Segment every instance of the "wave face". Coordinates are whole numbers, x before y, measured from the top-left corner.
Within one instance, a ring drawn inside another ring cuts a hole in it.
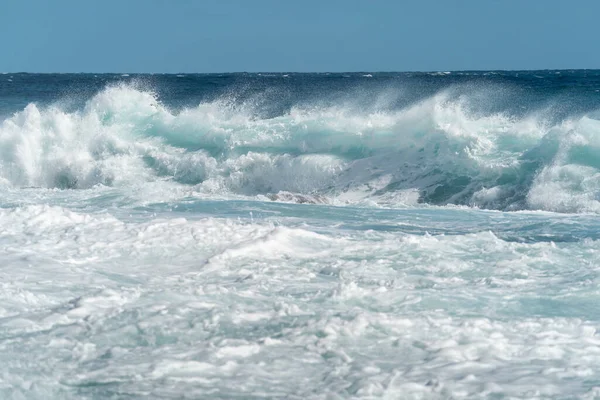
[[[9,188],[34,187],[66,189],[87,189],[97,186],[127,187],[155,182],[186,187],[201,196],[263,196],[271,200],[392,206],[421,204],[458,205],[504,210],[530,209],[563,212],[600,212],[600,121],[597,76],[579,77],[582,72],[547,72],[543,75],[471,74],[435,76],[429,74],[390,76],[277,75],[168,77],[176,83],[134,76],[126,80],[86,77],[93,83],[69,96],[63,88],[54,99],[42,98],[30,102],[23,96],[11,102],[13,110],[5,109],[0,129],[0,185]],[[572,85],[578,79],[588,85]],[[561,90],[569,82],[571,91]]]

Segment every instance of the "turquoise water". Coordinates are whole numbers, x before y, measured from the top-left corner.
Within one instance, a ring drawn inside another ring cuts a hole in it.
[[[250,74],[169,76],[0,74],[0,397],[8,399],[275,398],[303,399],[454,398],[594,399],[600,396],[600,329],[599,166],[596,162],[600,76],[595,70],[412,74]]]

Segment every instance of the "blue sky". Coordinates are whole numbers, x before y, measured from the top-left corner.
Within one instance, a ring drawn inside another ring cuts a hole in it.
[[[512,0],[359,0],[101,0],[3,0],[0,6],[0,72],[168,72],[295,71],[420,71],[443,70],[600,68],[599,31],[597,19],[600,14],[600,1]]]

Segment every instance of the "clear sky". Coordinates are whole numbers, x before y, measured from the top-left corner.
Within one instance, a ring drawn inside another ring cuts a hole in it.
[[[0,7],[0,72],[171,72],[294,71],[414,71],[448,70],[600,68],[600,0],[323,0],[2,0]]]

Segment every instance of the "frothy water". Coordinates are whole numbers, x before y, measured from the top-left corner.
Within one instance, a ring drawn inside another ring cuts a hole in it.
[[[562,212],[595,212],[599,211],[596,153],[600,123],[589,114],[573,116],[551,125],[535,112],[519,118],[501,113],[477,115],[469,111],[463,100],[452,100],[444,91],[400,110],[359,112],[351,107],[294,107],[286,113],[272,118],[260,118],[248,107],[233,107],[221,99],[172,112],[151,92],[121,84],[108,87],[88,100],[81,110],[66,112],[56,105],[41,108],[32,103],[0,125],[0,180],[7,187],[32,187],[70,189],[88,189],[97,185],[120,187],[160,181],[184,185],[192,192],[204,195],[276,196],[280,192],[324,196],[333,204],[364,202],[393,206],[396,197],[415,203],[441,205],[452,204],[491,209],[514,210],[528,209]],[[418,197],[404,194],[418,192]]]
[[[594,73],[559,71],[532,73],[355,74],[348,77],[324,75],[190,75],[153,78],[136,76],[55,76],[14,74],[20,95],[0,95],[4,115],[0,128],[0,395],[1,399],[195,398],[415,398],[595,398],[600,396],[600,347],[598,302],[600,209],[598,152],[600,128],[593,92],[600,78]],[[563,76],[578,83],[567,97],[560,89]],[[56,99],[35,90],[42,82],[56,88]]]

